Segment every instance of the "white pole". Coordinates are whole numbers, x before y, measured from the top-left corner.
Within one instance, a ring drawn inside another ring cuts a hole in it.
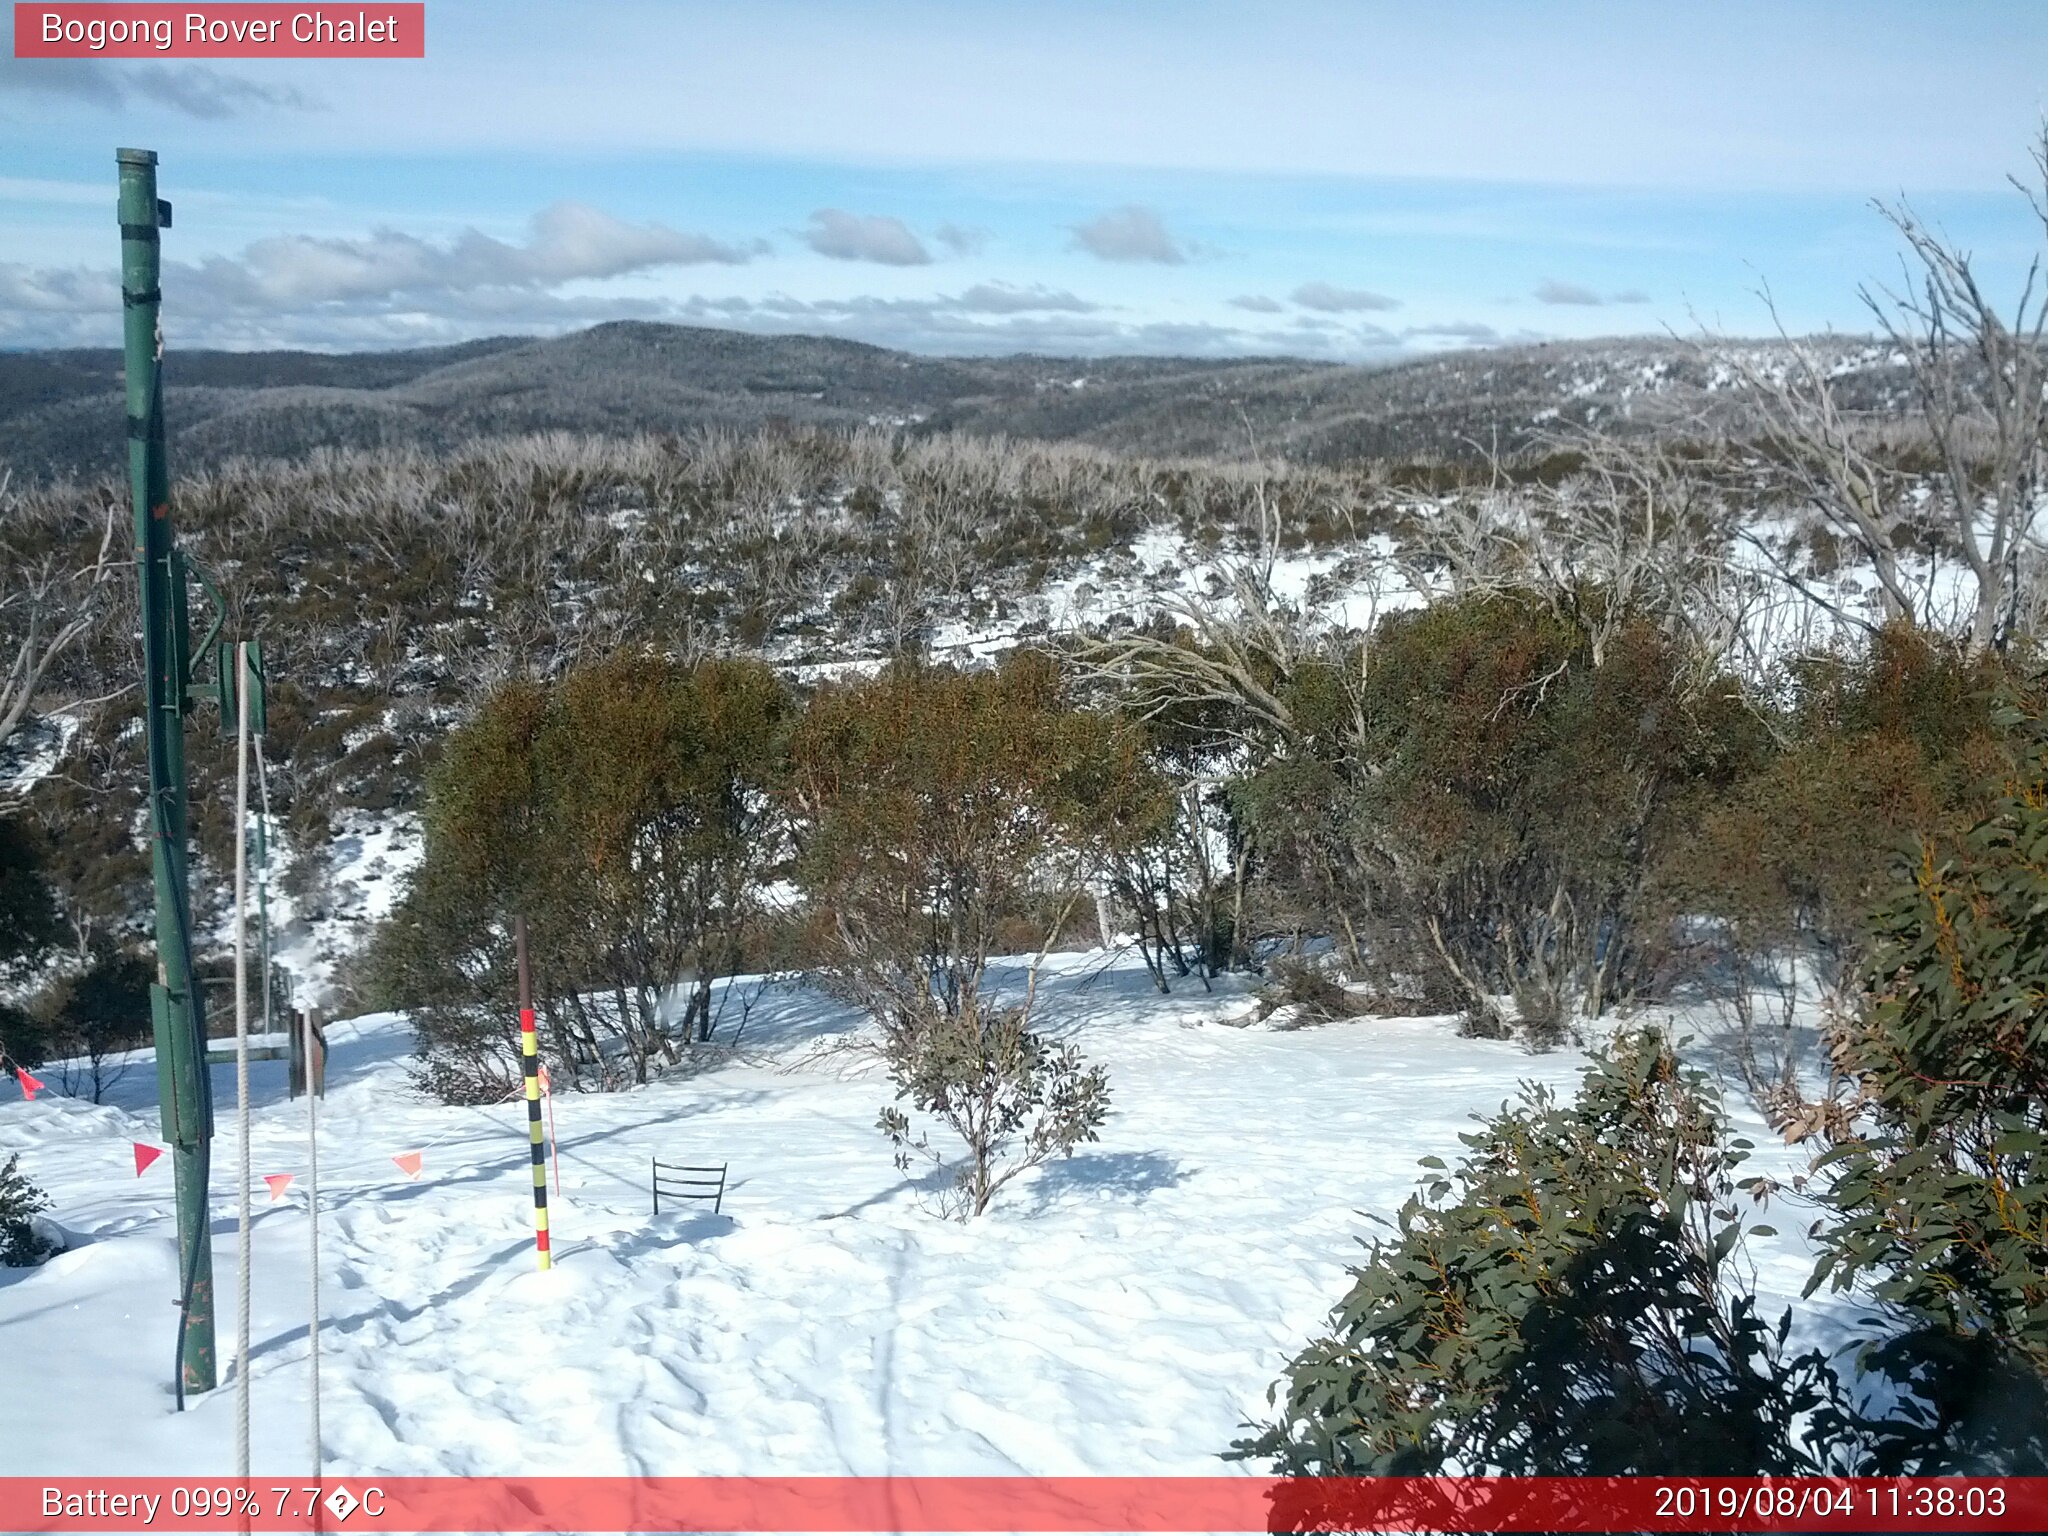
[[[317,1009],[301,1010],[293,1027],[298,1030],[303,1091],[307,1099],[309,1256],[310,1287],[309,1344],[310,1382],[310,1451],[313,1477],[320,1478],[323,1464],[319,1377],[320,1275],[318,1235],[319,1188],[315,1051],[319,1037]],[[268,827],[271,817],[262,735],[252,736],[259,790],[259,814],[265,826],[262,859],[258,871],[259,891],[268,891]],[[266,1034],[270,1025],[271,989],[266,901],[261,905],[266,917],[264,928],[264,1001]],[[324,1088],[324,1061],[319,1082]]]
[[[262,1007],[263,1031],[267,1036],[272,1030],[272,1001],[273,983],[268,906],[269,868],[269,842],[271,837],[272,821],[262,735],[259,731],[251,737],[259,794],[257,819],[259,857],[257,875],[259,926],[261,941]]]
[[[251,1229],[252,1224],[250,1185],[252,1171],[249,1078],[249,1020],[246,965],[246,933],[248,808],[249,685],[246,642],[237,642],[235,655],[238,728],[235,890],[235,944],[236,1061],[240,1163],[236,1433],[237,1477],[250,1477]]]
[[[261,735],[251,738],[257,765],[259,796],[256,832],[259,856],[257,878],[260,953],[262,1029],[267,1038],[272,1032],[272,973],[268,916],[269,812],[266,770],[262,760]]]
[[[320,1413],[320,1276],[318,1234],[319,1207],[318,1200],[317,1108],[316,1077],[317,1010],[309,1008],[302,1015],[305,1038],[303,1054],[308,1120],[309,1159],[308,1204],[310,1242],[311,1302],[309,1327],[311,1442],[312,1475],[317,1480],[322,1474],[322,1443]],[[319,1066],[324,1080],[324,1062]]]

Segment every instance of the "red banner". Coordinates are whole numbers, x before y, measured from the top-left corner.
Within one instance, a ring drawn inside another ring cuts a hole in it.
[[[203,3],[198,5],[77,3],[14,4],[14,49],[16,58],[424,58],[424,3],[366,4]]]
[[[2048,1479],[1487,1478],[1277,1479],[1264,1477],[536,1478],[370,1478],[315,1481],[280,1477],[213,1481],[167,1478],[0,1478],[0,1529],[18,1532],[150,1531],[503,1532],[1265,1532],[1269,1531],[1622,1532],[2036,1532],[2048,1529]]]

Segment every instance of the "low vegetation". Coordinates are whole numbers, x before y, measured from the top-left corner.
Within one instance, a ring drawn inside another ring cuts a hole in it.
[[[36,1228],[34,1218],[49,1207],[49,1198],[19,1171],[19,1154],[10,1156],[0,1167],[0,1267],[29,1267],[40,1263],[51,1254],[51,1244]]]
[[[1281,1417],[1235,1450],[1296,1476],[1438,1476],[1461,1473],[1616,1476],[1654,1474],[1820,1475],[1837,1464],[1807,1419],[1830,1402],[1835,1384],[1824,1359],[1785,1350],[1785,1320],[1763,1317],[1737,1278],[1744,1225],[1736,1175],[1743,1158],[1702,1079],[1683,1070],[1660,1038],[1630,1035],[1593,1063],[1569,1104],[1538,1088],[1464,1139],[1470,1151],[1454,1169],[1433,1158],[1424,1185],[1395,1218],[1392,1236],[1374,1242],[1332,1319],[1333,1332],[1309,1345],[1276,1391]]]
[[[1058,943],[1098,862],[1097,807],[1132,796],[1114,769],[1143,778],[1143,760],[1118,748],[1116,721],[1064,705],[1056,669],[1043,657],[1022,653],[994,672],[963,674],[902,667],[871,681],[822,690],[807,707],[792,747],[790,810],[799,854],[795,868],[810,909],[817,960],[828,982],[877,1023],[882,1058],[903,1101],[948,1130],[964,1149],[952,1179],[962,1214],[979,1215],[1014,1176],[1094,1138],[1108,1107],[1107,1075],[1035,1027],[1036,963],[1019,982],[1000,975],[991,966],[1002,951],[1044,953]],[[948,1162],[898,1106],[879,1119],[905,1170],[915,1161]]]
[[[681,1051],[713,1040],[719,1021],[710,1009],[713,985],[739,967],[764,916],[764,884],[782,861],[783,829],[771,813],[785,767],[789,698],[772,671],[752,661],[705,661],[689,667],[655,657],[622,654],[546,685],[509,683],[450,742],[429,780],[425,863],[370,957],[377,988],[417,1012],[428,1085],[445,1097],[479,1102],[502,1097],[520,1076],[507,920],[514,912],[529,918],[548,1052],[567,1080],[607,1087],[646,1081],[652,1068],[680,1065]]]

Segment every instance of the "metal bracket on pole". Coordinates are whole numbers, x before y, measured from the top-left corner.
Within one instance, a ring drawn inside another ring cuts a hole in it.
[[[221,641],[216,648],[216,689],[225,728],[231,730],[239,708],[236,692],[237,671],[234,662],[235,643]],[[266,734],[266,697],[260,640],[245,641],[247,649],[246,664],[249,676],[249,707],[251,732],[259,737]],[[195,687],[193,693],[202,691]]]

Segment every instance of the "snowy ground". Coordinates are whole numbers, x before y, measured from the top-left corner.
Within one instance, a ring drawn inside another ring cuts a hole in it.
[[[535,1272],[524,1105],[460,1110],[427,1103],[407,1087],[404,1021],[385,1015],[332,1026],[333,1080],[321,1112],[324,1457],[329,1473],[1206,1474],[1343,1288],[1368,1211],[1391,1213],[1412,1189],[1421,1155],[1456,1155],[1458,1133],[1529,1078],[1569,1085],[1580,1058],[1455,1037],[1446,1020],[1363,1020],[1290,1032],[1250,1026],[1242,991],[1152,993],[1134,958],[1056,956],[1045,994],[1050,1019],[1111,1070],[1114,1111],[1099,1145],[1012,1185],[984,1219],[950,1224],[894,1166],[873,1122],[888,1087],[834,1044],[855,1021],[816,992],[785,982],[760,993],[737,1059],[713,1071],[614,1096],[563,1096],[555,1269]],[[224,1473],[232,1468],[233,1391],[222,1389],[175,1416],[169,1388],[176,1286],[169,1158],[136,1176],[130,1141],[159,1141],[147,1063],[116,1087],[109,1106],[0,1088],[0,1147],[51,1193],[74,1247],[38,1270],[0,1270],[0,1352],[36,1390],[0,1393],[0,1474]],[[255,1078],[254,1466],[258,1474],[306,1470],[309,1276],[303,1178],[272,1206],[261,1174],[305,1171],[305,1106],[284,1101],[282,1063],[257,1064]],[[218,1067],[214,1219],[223,1361],[235,1338],[233,1069]],[[726,1211],[648,1215],[647,1161],[731,1162]],[[1778,1210],[1780,1237],[1757,1245],[1760,1284],[1775,1312],[1809,1273],[1802,1212]],[[1768,1168],[1804,1165],[1747,1119]],[[1819,1302],[1802,1311],[1802,1331],[1833,1326]],[[391,1158],[424,1150],[417,1182]]]

